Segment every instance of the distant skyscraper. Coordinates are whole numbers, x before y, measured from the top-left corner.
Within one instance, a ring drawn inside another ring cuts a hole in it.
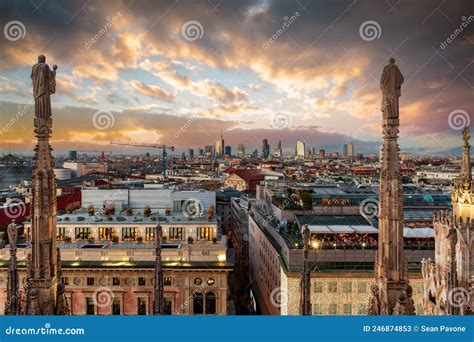
[[[232,151],[231,146],[225,146],[225,149],[224,154],[228,156],[231,156],[232,155]]]
[[[221,130],[221,135],[220,139],[217,140],[215,144],[215,155],[218,157],[222,157],[224,153],[224,140],[223,135]]]
[[[194,149],[189,149],[189,155],[190,159],[193,159],[194,157]]]
[[[238,150],[237,155],[240,159],[241,158],[245,157],[245,148],[244,144],[239,144],[238,146]]]
[[[270,153],[270,147],[268,143],[268,139],[263,139],[262,142],[262,156],[265,160],[266,159],[269,157]]]
[[[324,149],[321,149],[319,152],[319,156],[320,158],[324,158],[326,157],[326,153]]]
[[[68,152],[68,159],[73,160],[77,160],[77,152],[76,150],[72,150]]]
[[[347,144],[343,144],[343,146],[342,153],[343,157],[347,157],[348,155],[348,146]]]
[[[347,146],[347,156],[345,157],[352,158],[355,156],[354,146],[353,143],[349,143]]]
[[[300,157],[304,158],[306,153],[306,146],[304,141],[298,140],[296,143],[296,152],[295,150],[296,157]]]
[[[214,146],[210,145],[206,145],[204,150],[205,154],[210,156],[214,156],[215,153]]]
[[[282,148],[281,139],[278,143],[277,147],[274,152],[274,155],[277,157],[282,157]]]

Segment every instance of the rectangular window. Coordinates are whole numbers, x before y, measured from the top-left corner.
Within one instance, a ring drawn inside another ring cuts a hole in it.
[[[164,306],[164,314],[167,315],[172,315],[172,307],[173,303],[172,299],[166,298],[165,297]]]
[[[328,292],[331,293],[337,293],[337,282],[329,282],[328,287]]]
[[[87,297],[86,300],[86,314],[89,315],[95,315],[95,303],[93,298],[89,297]]]
[[[314,315],[323,315],[323,308],[322,304],[313,304],[313,311]]]
[[[114,228],[108,227],[99,227],[99,239],[102,240],[111,240],[113,239],[115,235]]]
[[[112,285],[115,286],[120,286],[120,278],[118,277],[113,277],[112,281]]]
[[[69,277],[62,277],[62,282],[64,286],[68,286],[69,284]]]
[[[147,315],[147,303],[145,298],[138,298],[137,303],[137,314],[140,315]]]
[[[342,292],[345,293],[352,293],[352,282],[343,282],[342,285]]]
[[[337,304],[329,304],[328,309],[328,314],[331,315],[337,315]]]
[[[198,227],[197,230],[197,240],[200,241],[200,240],[211,241],[212,239],[212,234],[213,232],[212,227]]]
[[[57,227],[57,235],[56,237],[57,241],[64,241],[64,240],[66,236],[66,228],[64,227]]]
[[[183,227],[171,227],[168,232],[169,238],[169,240],[181,240],[181,241],[185,240],[185,228]]]
[[[94,286],[95,280],[95,278],[93,277],[87,277],[87,285],[90,286]]]
[[[172,284],[172,277],[164,277],[164,285],[167,286],[171,286]]]
[[[146,227],[145,230],[145,241],[154,241],[155,229],[157,228],[153,227]]]
[[[344,304],[343,307],[343,314],[346,315],[352,315],[352,305],[350,304]]]
[[[358,314],[361,315],[366,315],[367,313],[367,304],[359,304],[358,309]]]
[[[318,293],[322,293],[323,291],[323,283],[319,282],[315,282],[315,292]]]
[[[138,285],[140,286],[144,286],[146,285],[146,281],[145,277],[138,277]]]
[[[367,287],[365,282],[359,282],[358,285],[358,293],[366,293],[367,291]]]
[[[122,240],[125,240],[136,241],[136,240],[138,236],[138,228],[136,227],[123,227],[122,230]]]
[[[112,305],[112,315],[121,315],[121,301],[118,299],[114,299]]]
[[[89,237],[91,230],[91,228],[89,227],[76,227],[75,230],[75,239],[80,239],[87,240]]]

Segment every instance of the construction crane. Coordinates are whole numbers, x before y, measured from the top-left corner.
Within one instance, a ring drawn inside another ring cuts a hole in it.
[[[145,147],[158,148],[162,149],[162,174],[164,179],[167,177],[166,172],[167,165],[166,164],[167,158],[167,154],[166,149],[171,149],[169,150],[174,151],[174,146],[168,146],[164,144],[149,144],[145,143],[129,142],[110,142],[110,144],[115,145],[130,146],[141,147]]]

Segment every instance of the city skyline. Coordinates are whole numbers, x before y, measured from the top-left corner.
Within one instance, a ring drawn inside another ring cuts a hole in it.
[[[109,142],[118,140],[172,144],[181,150],[213,145],[223,129],[227,145],[235,147],[244,142],[248,151],[261,150],[262,139],[268,139],[272,151],[280,139],[284,150],[293,150],[296,140],[305,140],[308,146],[331,151],[353,141],[357,152],[377,152],[380,143],[380,105],[377,75],[390,56],[394,56],[407,80],[401,98],[401,148],[409,152],[448,154],[459,151],[455,138],[472,111],[472,58],[468,53],[473,41],[470,13],[466,12],[467,2],[431,4],[396,4],[341,1],[330,6],[310,1],[304,4],[273,1],[225,2],[214,5],[205,2],[179,3],[140,4],[67,2],[56,3],[0,5],[5,16],[0,65],[1,123],[0,146],[3,152],[30,152],[33,138],[28,129],[32,116],[29,67],[40,51],[48,56],[47,63],[58,64],[58,95],[54,105],[55,117],[54,138],[51,143],[56,152],[78,149],[111,149]],[[19,28],[19,37],[7,28]],[[450,120],[457,114],[464,122]]]

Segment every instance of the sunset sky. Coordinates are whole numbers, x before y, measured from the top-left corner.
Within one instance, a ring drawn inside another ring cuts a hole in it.
[[[32,103],[30,71],[39,53],[45,54],[49,65],[58,64],[57,93],[52,97],[54,123],[52,144],[56,151],[63,152],[72,149],[111,150],[110,141],[158,142],[174,145],[179,149],[196,148],[214,143],[223,129],[226,144],[244,143],[250,149],[261,149],[262,138],[268,138],[273,149],[279,139],[287,151],[294,150],[295,140],[302,139],[318,149],[338,150],[344,142],[354,141],[358,152],[375,152],[381,140],[381,126],[379,77],[390,56],[394,57],[405,78],[402,88],[400,145],[407,151],[436,153],[449,151],[461,143],[459,127],[453,113],[467,121],[474,112],[474,14],[472,1],[322,1],[310,0],[288,1],[235,1],[231,0],[177,1],[69,1],[0,1],[2,33],[0,40],[0,153],[14,152],[31,154],[34,142],[31,108],[23,114],[23,105]]]

